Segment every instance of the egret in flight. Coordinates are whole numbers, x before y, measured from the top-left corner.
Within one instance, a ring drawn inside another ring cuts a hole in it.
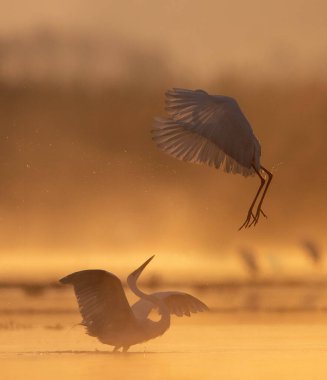
[[[170,317],[172,313],[180,317],[207,310],[207,306],[198,299],[186,293],[176,291],[158,292],[151,294],[146,294],[137,287],[137,280],[144,269],[154,257],[153,256],[129,275],[127,279],[128,286],[140,299],[130,307],[120,280],[117,276],[104,270],[84,270],[70,274],[59,281],[63,284],[69,284],[73,285],[80,312],[83,319],[81,323],[86,329],[87,334],[98,338],[100,342],[114,346],[114,352],[122,348],[125,353],[131,346],[163,335],[170,326]],[[157,309],[161,317],[159,321],[153,321],[147,317],[153,309]]]
[[[260,185],[248,211],[246,219],[239,229],[245,228],[256,225],[261,215],[266,216],[262,209],[264,199],[272,178],[272,173],[260,164],[261,148],[259,141],[254,134],[250,124],[244,115],[235,99],[227,96],[217,95],[210,95],[202,90],[191,90],[175,88],[166,92],[166,109],[169,116],[165,118],[156,118],[152,131],[153,139],[163,151],[183,161],[205,164],[217,168],[221,168],[228,173],[237,173],[246,177],[256,174],[260,180]]]

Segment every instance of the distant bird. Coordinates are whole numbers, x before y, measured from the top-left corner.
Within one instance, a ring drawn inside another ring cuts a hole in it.
[[[202,90],[191,90],[174,88],[166,92],[166,108],[169,118],[156,118],[152,131],[153,139],[159,148],[176,158],[188,162],[205,164],[220,168],[229,173],[238,173],[247,176],[257,174],[261,182],[260,186],[250,206],[246,219],[239,229],[246,228],[257,224],[261,214],[266,217],[262,209],[263,201],[273,176],[271,172],[260,164],[261,146],[254,134],[250,124],[242,112],[236,100],[230,97],[219,95],[210,95]],[[254,208],[261,192],[262,193],[254,212]]]
[[[242,247],[239,251],[240,256],[248,271],[253,278],[257,276],[259,274],[260,270],[257,259],[256,254],[251,250],[247,248]]]
[[[309,257],[314,263],[318,265],[322,260],[323,256],[321,251],[318,246],[314,241],[310,240],[305,240],[301,242],[304,249],[305,249]]]
[[[120,280],[112,273],[102,270],[85,270],[73,273],[61,279],[60,283],[73,285],[80,312],[83,318],[82,325],[86,327],[87,334],[98,338],[100,342],[114,346],[114,352],[122,348],[125,353],[131,346],[161,336],[170,326],[170,317],[172,313],[180,317],[207,310],[207,306],[198,299],[186,293],[174,291],[158,292],[151,294],[144,294],[136,285],[137,280],[144,269],[153,258],[153,256],[128,276],[127,281],[130,288],[140,299],[131,308],[128,302]],[[148,318],[150,311],[157,308],[162,318],[158,321],[153,321]]]

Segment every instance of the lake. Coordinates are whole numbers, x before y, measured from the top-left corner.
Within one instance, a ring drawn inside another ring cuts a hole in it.
[[[96,339],[84,334],[83,328],[77,325],[80,320],[71,291],[53,291],[37,296],[27,296],[18,290],[1,292],[2,308],[0,314],[0,341],[1,379],[109,379],[127,379],[131,378],[154,379],[266,379],[327,379],[327,312],[314,310],[281,312],[253,311],[245,310],[203,313],[187,318],[173,317],[171,327],[165,335],[149,342],[131,347],[127,354],[111,353],[112,348],[99,343]],[[202,295],[207,303],[212,297]]]

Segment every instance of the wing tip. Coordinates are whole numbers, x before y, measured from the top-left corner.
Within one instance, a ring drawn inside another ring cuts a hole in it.
[[[182,94],[194,92],[193,90],[186,89],[182,88],[174,87],[172,88],[167,90],[165,93],[166,98],[174,97],[178,96]]]
[[[199,312],[210,311],[210,309],[207,305],[202,302],[202,307],[203,309]]]
[[[58,282],[64,285],[72,283],[71,282],[71,275],[68,275],[60,279],[59,280]]]
[[[169,89],[165,92],[165,96],[167,97],[180,95],[184,94],[188,94],[201,93],[205,95],[209,95],[208,94],[205,90],[199,89],[194,89],[196,90],[190,89],[181,88],[177,87],[172,87],[174,88]]]

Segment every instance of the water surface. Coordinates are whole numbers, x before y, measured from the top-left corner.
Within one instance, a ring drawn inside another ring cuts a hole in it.
[[[25,379],[27,374],[29,379],[128,379],[132,378],[153,379],[266,379],[326,379],[327,371],[327,313],[323,311],[286,312],[238,311],[203,313],[190,318],[173,318],[171,328],[164,336],[140,345],[133,346],[127,354],[112,354],[110,346],[103,345],[95,339],[84,334],[83,328],[76,325],[80,320],[70,293],[58,294],[30,297],[2,297],[2,305],[8,305],[0,314],[0,345],[1,379]],[[23,309],[17,309],[18,301],[25,298],[30,307]]]

